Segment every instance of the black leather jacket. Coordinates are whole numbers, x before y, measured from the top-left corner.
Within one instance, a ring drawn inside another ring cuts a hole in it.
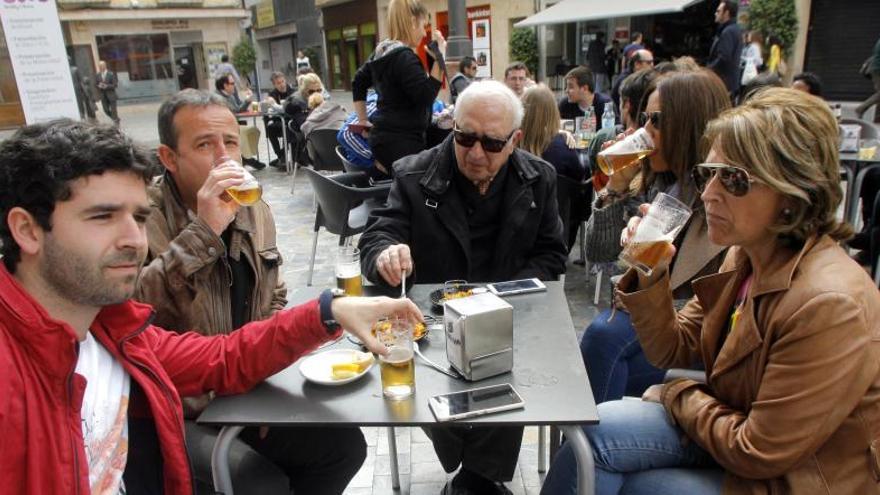
[[[376,259],[385,248],[393,244],[404,243],[410,246],[414,264],[412,283],[437,283],[454,279],[468,279],[472,272],[469,228],[465,205],[453,179],[453,167],[457,167],[451,135],[439,146],[396,161],[394,179],[387,206],[373,211],[360,241],[362,271],[369,280],[377,284],[386,284],[376,269]],[[469,280],[475,282],[485,282],[537,277],[544,280],[554,280],[565,271],[567,252],[563,236],[563,226],[559,217],[556,194],[556,173],[551,165],[529,153],[516,148],[505,166],[510,167],[504,192],[502,211],[504,216],[496,243],[490,280]]]

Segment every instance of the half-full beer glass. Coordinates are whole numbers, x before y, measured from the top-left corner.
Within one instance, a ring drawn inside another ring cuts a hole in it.
[[[648,132],[645,128],[639,128],[638,130],[600,152],[597,157],[598,164],[603,173],[610,176],[621,169],[638,163],[641,159],[654,153],[654,144]]]
[[[685,225],[691,213],[691,209],[673,197],[664,193],[659,193],[651,204],[647,214],[641,220],[633,236],[629,241],[621,254],[620,259],[647,276],[651,276],[654,269],[668,251],[676,236]]]
[[[384,324],[374,325],[377,330],[376,338],[389,350],[387,356],[380,356],[379,361],[383,394],[387,399],[398,400],[407,398],[413,395],[415,387],[414,370],[413,332],[412,325],[407,319],[391,318]]]
[[[239,162],[229,157],[224,156],[217,160],[213,167],[226,166],[231,166],[239,168],[244,173],[244,182],[239,185],[230,187],[226,189],[226,193],[242,206],[249,206],[260,200],[262,191],[261,186],[251,173],[244,168]]]
[[[360,263],[360,254],[357,248],[349,246],[341,246],[338,251],[336,260],[335,269],[336,280],[338,288],[343,290],[347,296],[362,296],[362,285]]]

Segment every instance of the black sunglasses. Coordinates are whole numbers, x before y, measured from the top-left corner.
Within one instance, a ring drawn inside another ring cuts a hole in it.
[[[752,183],[756,182],[745,169],[721,163],[704,163],[696,166],[692,171],[692,176],[698,191],[703,192],[710,181],[717,175],[721,184],[727,192],[734,196],[741,197],[746,195],[750,190]]]
[[[322,92],[322,89],[309,89],[311,90],[307,90],[307,94],[310,95]]]
[[[455,142],[460,145],[469,148],[473,147],[478,140],[485,152],[496,153],[501,152],[507,144],[516,131],[516,128],[509,134],[507,138],[503,140],[484,136],[478,136],[473,133],[467,133],[459,129],[456,125],[453,131]]]
[[[658,111],[653,112],[641,112],[639,115],[638,123],[640,127],[643,127],[650,121],[653,127],[659,130],[660,129],[662,112]]]

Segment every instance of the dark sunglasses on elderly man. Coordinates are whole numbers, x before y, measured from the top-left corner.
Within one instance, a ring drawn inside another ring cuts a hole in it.
[[[654,112],[640,112],[638,121],[639,127],[643,127],[650,121],[653,127],[660,130],[662,112],[658,111]]]
[[[503,140],[485,136],[479,136],[473,133],[467,133],[458,128],[456,125],[453,131],[455,142],[460,145],[469,148],[473,147],[478,140],[485,152],[496,153],[501,152],[514,134],[516,130],[512,131],[507,138]]]
[[[720,183],[728,193],[734,196],[741,197],[746,195],[750,190],[752,183],[756,182],[745,169],[721,163],[704,163],[696,166],[692,171],[692,175],[697,188],[700,192],[704,191],[706,187],[713,177],[718,177]]]

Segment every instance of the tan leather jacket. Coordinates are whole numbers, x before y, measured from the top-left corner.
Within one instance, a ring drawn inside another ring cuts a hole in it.
[[[140,275],[136,299],[153,305],[156,310],[155,326],[178,331],[196,330],[205,335],[224,334],[233,330],[232,325],[230,294],[231,273],[227,260],[227,248],[222,240],[200,219],[184,206],[172,179],[166,174],[148,190],[152,209],[147,225],[149,249],[148,260]],[[228,255],[237,259],[242,255],[254,270],[255,278],[254,290],[250,303],[250,321],[263,320],[286,305],[286,288],[278,272],[282,259],[277,248],[274,220],[267,204],[261,201],[253,206],[241,208],[231,226],[232,230]]]
[[[725,494],[880,494],[880,293],[863,270],[855,264],[835,242],[827,237],[809,240],[801,251],[779,250],[772,261],[755,276],[736,327],[724,338],[737,292],[750,271],[748,258],[740,248],[731,248],[720,272],[694,281],[695,296],[679,313],[674,313],[668,278],[644,290],[619,294],[630,313],[644,351],[651,362],[662,368],[688,365],[698,359],[706,364],[707,385],[681,378],[666,385],[661,396],[665,409],[686,434],[711,454],[728,473],[724,485]],[[621,280],[620,288],[636,286],[632,271]]]

